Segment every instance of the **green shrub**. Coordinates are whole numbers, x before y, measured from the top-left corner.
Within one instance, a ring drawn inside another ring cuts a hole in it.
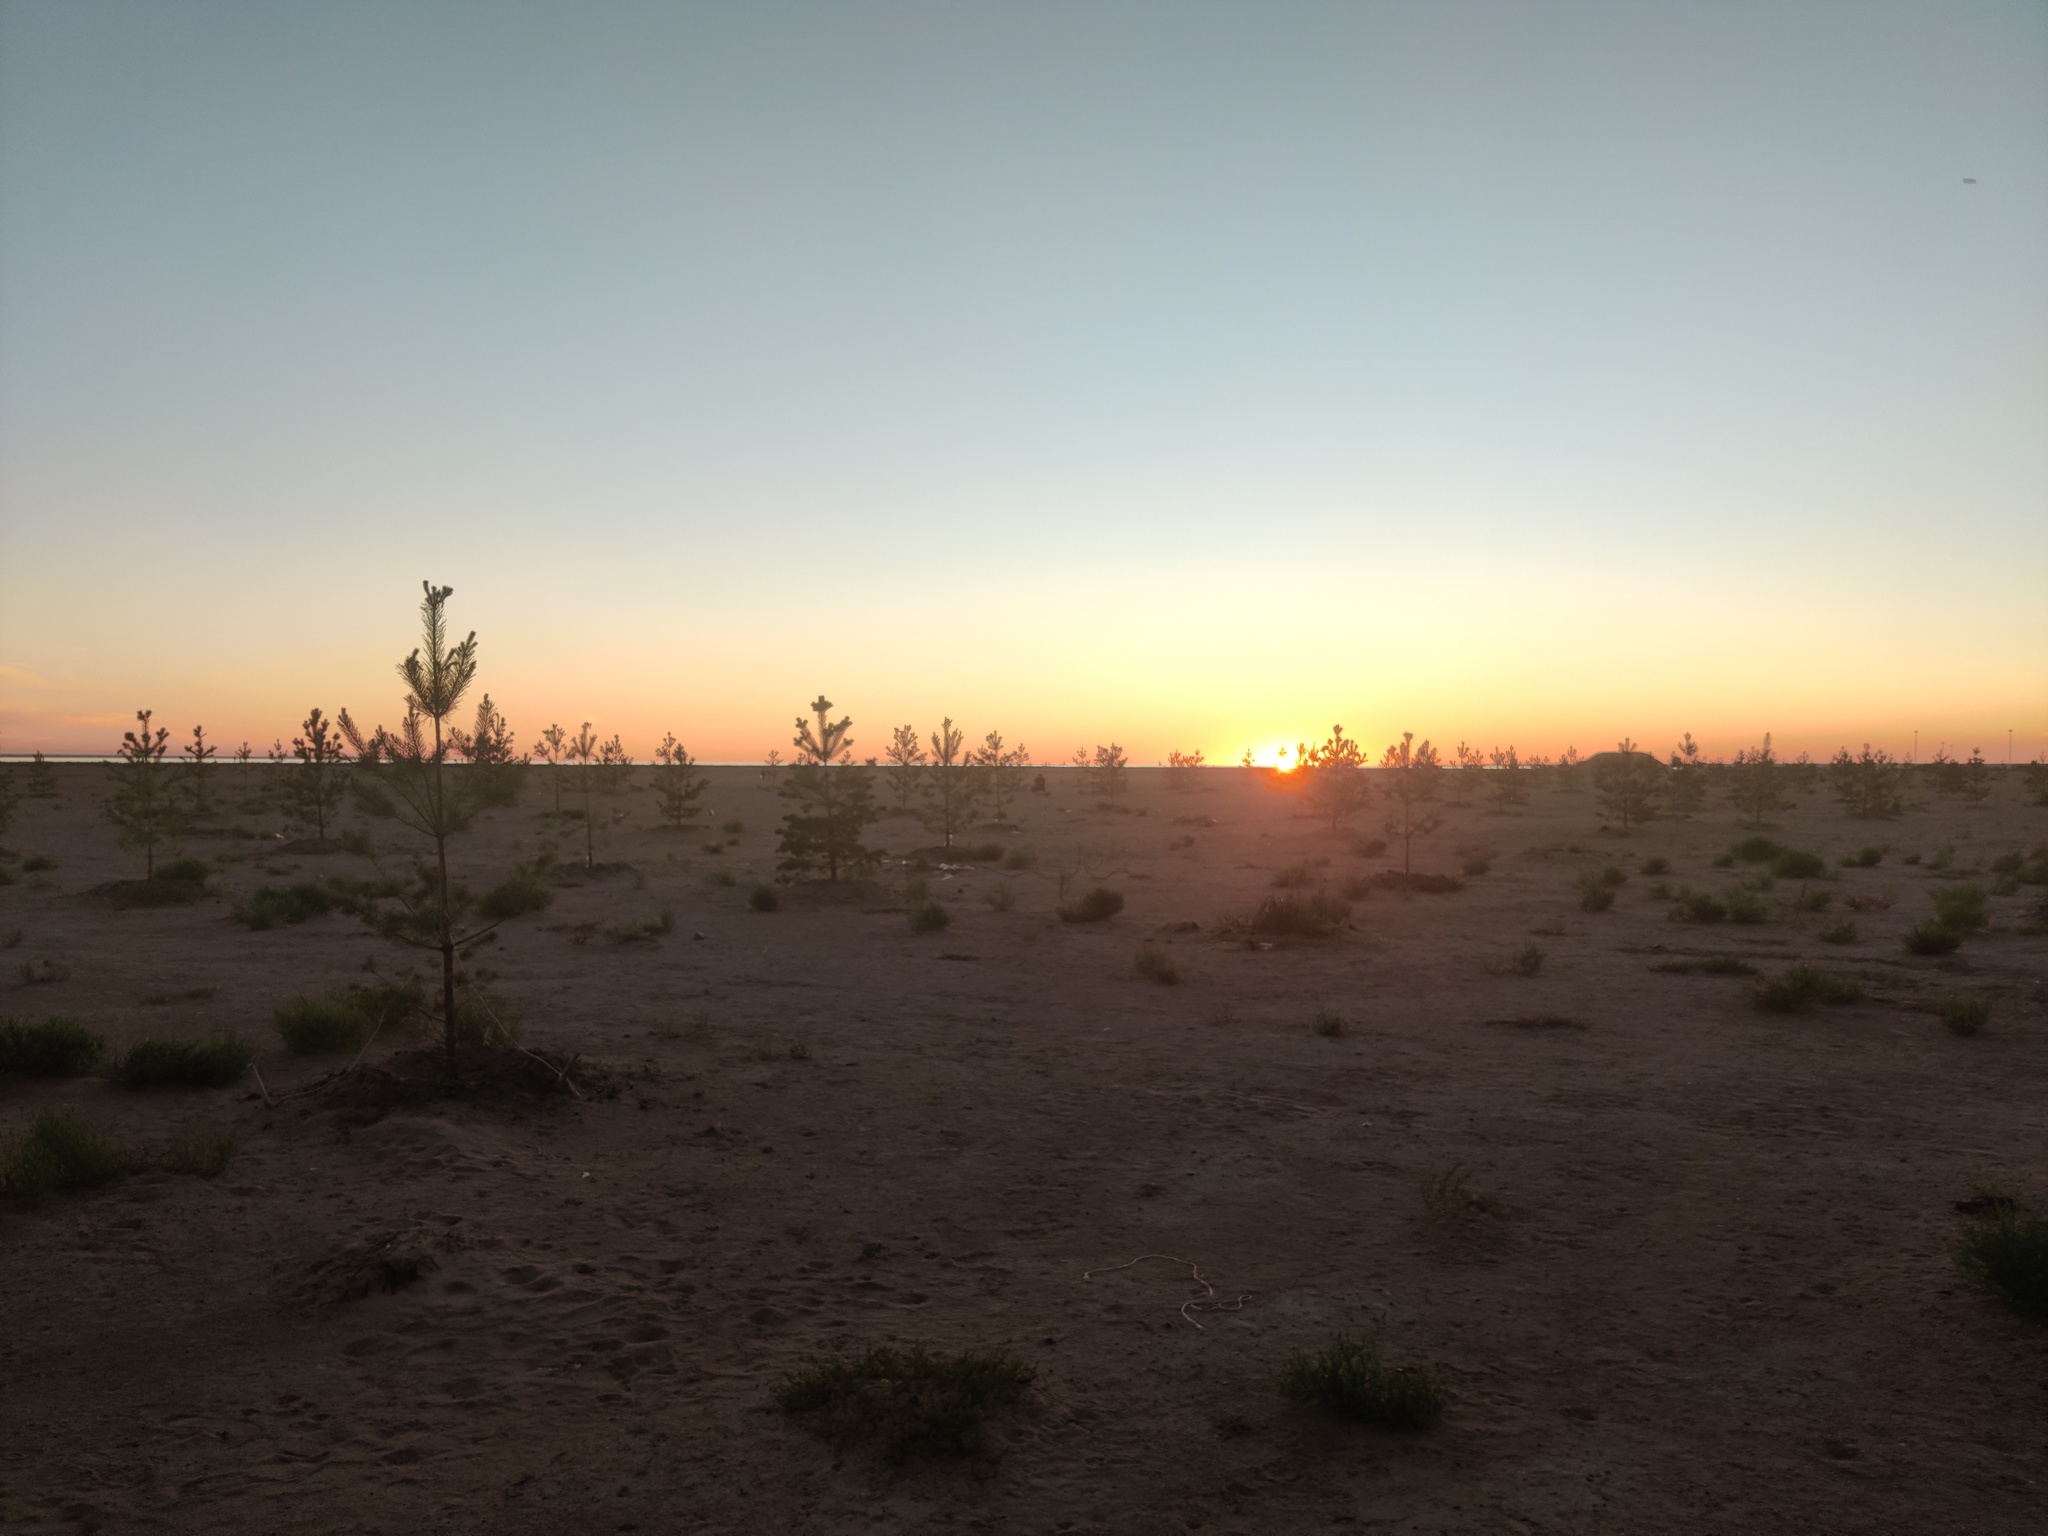
[[[744,822],[740,820],[728,820],[722,824],[722,831],[729,835],[741,835],[745,830]]]
[[[1882,862],[1885,851],[1882,847],[1867,846],[1854,853],[1843,857],[1840,862],[1844,867],[1861,868],[1875,867]]]
[[[59,863],[54,857],[39,854],[29,856],[21,861],[21,870],[29,873],[51,871],[59,868]]]
[[[1939,887],[1930,893],[1936,912],[1936,922],[1959,935],[1982,929],[1988,921],[1986,894],[1982,888],[1973,884]]]
[[[1648,859],[1641,866],[1640,873],[1646,876],[1655,876],[1668,873],[1671,868],[1669,860],[1662,856],[1656,856]]]
[[[1325,937],[1337,931],[1349,919],[1351,908],[1347,902],[1327,892],[1317,891],[1306,894],[1274,895],[1263,898],[1243,925],[1252,932],[1280,936]]]
[[[1016,904],[1016,895],[1014,887],[1008,884],[999,884],[985,894],[985,899],[990,908],[997,912],[1009,912]]]
[[[1989,1022],[1990,1002],[1982,997],[1956,997],[1943,1000],[1937,1004],[1937,1011],[1950,1031],[1961,1036],[1973,1036],[1982,1032]]]
[[[1178,985],[1183,978],[1172,958],[1149,944],[1139,949],[1135,963],[1135,968],[1138,974],[1159,984],[1169,986]]]
[[[316,1054],[360,1049],[373,1035],[401,1028],[411,1016],[424,1007],[424,993],[417,982],[374,986],[353,985],[318,996],[303,996],[281,1005],[273,1012],[274,1023],[286,1048],[294,1054]]]
[[[1794,903],[1798,910],[1815,912],[1826,910],[1831,904],[1832,893],[1827,891],[1803,890]]]
[[[72,1018],[53,1016],[39,1025],[16,1020],[0,1021],[0,1078],[11,1075],[58,1077],[80,1076],[92,1070],[105,1053],[105,1041]]]
[[[1351,849],[1355,856],[1363,858],[1374,858],[1384,854],[1388,846],[1386,839],[1378,837],[1356,841]]]
[[[1751,890],[1739,888],[1727,894],[1726,903],[1727,919],[1732,922],[1743,924],[1756,924],[1766,922],[1770,916],[1768,906],[1758,894]]]
[[[708,877],[711,883],[724,887],[730,888],[737,885],[737,877],[729,870],[721,869],[712,872]]]
[[[1303,887],[1312,883],[1314,877],[1309,867],[1304,863],[1299,863],[1282,868],[1273,875],[1270,883],[1273,887],[1284,889]]]
[[[225,1172],[239,1149],[240,1136],[231,1129],[209,1125],[194,1125],[183,1128],[166,1147],[162,1165],[171,1172],[192,1174],[208,1180]]]
[[[1424,1430],[1438,1422],[1445,1405],[1441,1389],[1427,1372],[1416,1368],[1387,1366],[1379,1358],[1376,1338],[1337,1334],[1321,1352],[1293,1354],[1282,1366],[1279,1382],[1281,1392],[1290,1399],[1347,1418],[1399,1430]]]
[[[1779,843],[1760,835],[1753,835],[1734,845],[1729,850],[1733,857],[1745,862],[1760,863],[1772,860],[1786,850]]]
[[[25,1136],[0,1141],[0,1194],[20,1205],[33,1205],[50,1193],[92,1189],[132,1170],[132,1160],[73,1106],[59,1105],[42,1110]]]
[[[1318,1036],[1325,1038],[1340,1038],[1345,1032],[1345,1020],[1341,1015],[1329,1010],[1318,1010],[1312,1019],[1312,1032]]]
[[[1005,870],[1019,871],[1029,869],[1035,866],[1036,860],[1035,855],[1027,848],[1012,848],[1003,854],[1001,865]]]
[[[1600,912],[1611,908],[1615,899],[1615,887],[1603,879],[1600,872],[1587,871],[1580,874],[1578,881],[1580,909],[1587,912]]]
[[[1843,921],[1820,930],[1818,936],[1822,942],[1833,944],[1848,944],[1856,942],[1858,938],[1858,930],[1854,921]]]
[[[949,909],[937,899],[926,899],[909,910],[909,926],[913,933],[926,933],[940,931],[948,927],[952,919]]]
[[[1005,850],[1002,844],[995,842],[958,845],[952,851],[956,857],[967,862],[980,863],[993,863],[1001,861],[1005,858]]]
[[[1956,932],[1936,921],[1926,921],[1917,926],[1907,934],[1904,940],[1905,947],[1914,954],[1933,956],[1950,953],[1959,947],[1961,939]]]
[[[985,1443],[985,1422],[995,1411],[1015,1405],[1036,1375],[1032,1366],[1004,1351],[964,1351],[953,1356],[880,1347],[854,1359],[818,1362],[788,1377],[775,1395],[778,1406],[789,1415],[816,1415],[818,1427],[833,1440],[848,1441],[879,1434],[888,1460],[899,1463],[916,1454],[956,1457],[973,1453]]]
[[[333,911],[336,903],[330,890],[321,882],[307,881],[288,886],[261,886],[232,910],[234,918],[254,931],[298,924]]]
[[[1956,1255],[1958,1267],[1968,1277],[2000,1295],[2015,1310],[2035,1319],[2048,1319],[2048,1218],[2013,1199],[1988,1199],[1963,1232]]]
[[[747,900],[752,911],[763,913],[772,913],[779,909],[779,894],[772,885],[761,884],[754,887]]]
[[[1491,871],[1491,857],[1483,854],[1473,854],[1465,857],[1462,861],[1460,867],[1461,874],[1467,877],[1483,877]]]
[[[1819,1004],[1841,1005],[1860,1001],[1864,994],[1860,985],[1852,979],[1839,974],[1802,966],[1793,968],[1758,985],[1753,994],[1753,1002],[1759,1010],[1774,1012],[1804,1012]]]
[[[1435,873],[1384,870],[1368,877],[1366,883],[1374,887],[1423,894],[1445,894],[1463,890],[1463,882],[1456,877]]]
[[[1786,848],[1777,853],[1771,861],[1771,872],[1775,877],[1783,879],[1811,879],[1824,877],[1827,873],[1826,861],[1819,855],[1808,851]]]
[[[554,898],[554,892],[542,883],[534,871],[520,869],[486,892],[478,901],[478,912],[491,921],[503,921],[546,909]]]
[[[112,1076],[119,1085],[130,1089],[169,1086],[226,1087],[238,1080],[247,1068],[252,1054],[246,1043],[228,1034],[203,1042],[143,1039],[130,1046],[115,1066]]]
[[[1119,913],[1125,905],[1125,900],[1121,893],[1107,887],[1097,886],[1073,902],[1061,903],[1057,910],[1062,921],[1070,923],[1088,923],[1105,921]]]
[[[673,909],[663,908],[653,917],[613,923],[606,928],[606,936],[615,943],[650,942],[673,931],[675,924]]]
[[[1544,951],[1532,942],[1510,957],[1506,968],[1516,975],[1533,978],[1541,972],[1546,957]]]

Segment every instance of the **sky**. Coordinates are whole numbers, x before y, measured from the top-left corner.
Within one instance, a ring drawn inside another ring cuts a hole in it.
[[[138,708],[232,744],[288,739],[309,706],[392,720],[423,578],[454,586],[453,620],[480,636],[481,680],[521,735],[589,720],[644,759],[667,730],[705,760],[759,760],[819,692],[853,717],[857,753],[880,752],[894,723],[1001,730],[1044,763],[1113,739],[1142,764],[1188,749],[1228,762],[1343,726],[1375,748],[1401,733],[1539,753],[1695,738],[1722,755],[1771,733],[1787,753],[1864,743],[2048,756],[2048,5],[2015,3],[890,4],[34,3],[0,0],[0,751],[107,752]]]

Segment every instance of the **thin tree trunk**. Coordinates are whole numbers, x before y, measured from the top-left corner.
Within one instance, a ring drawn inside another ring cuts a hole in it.
[[[439,887],[437,892],[443,973],[444,1039],[448,1073],[452,1079],[457,1073],[457,1057],[454,948],[449,900],[449,878],[446,852],[447,830],[440,721],[435,717],[435,753],[433,802]]]

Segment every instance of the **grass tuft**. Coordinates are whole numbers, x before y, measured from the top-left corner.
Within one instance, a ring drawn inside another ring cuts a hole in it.
[[[105,1041],[72,1018],[53,1016],[39,1025],[20,1021],[0,1021],[0,1077],[11,1075],[57,1077],[81,1076],[94,1069],[105,1053]]]
[[[1016,1405],[1035,1376],[1035,1368],[1005,1351],[965,1351],[952,1355],[879,1347],[855,1358],[818,1362],[788,1377],[776,1393],[777,1405],[788,1415],[816,1415],[818,1427],[832,1440],[849,1441],[878,1434],[888,1459],[899,1464],[913,1456],[960,1457],[980,1450],[985,1443],[985,1422],[995,1411]]]
[[[1820,855],[1807,851],[1787,848],[1780,851],[1771,861],[1771,872],[1776,878],[1794,880],[1822,878],[1827,874],[1827,864]]]
[[[1662,961],[1652,966],[1653,971],[1672,974],[1755,975],[1755,967],[1735,956],[1710,956],[1705,958]]]
[[[1779,843],[1760,835],[1753,835],[1730,847],[1732,858],[1751,863],[1761,863],[1770,861],[1786,850]]]
[[[237,1081],[248,1067],[252,1053],[248,1045],[230,1034],[202,1042],[143,1039],[132,1044],[115,1065],[112,1076],[120,1086],[131,1089],[172,1086],[225,1087]]]
[[[1350,904],[1322,890],[1303,895],[1276,895],[1263,898],[1244,924],[1251,932],[1282,936],[1325,937],[1337,931],[1350,917]]]
[[[772,885],[760,884],[754,887],[748,898],[748,904],[751,910],[760,913],[772,913],[779,909],[779,894]]]
[[[1885,851],[1882,847],[1866,846],[1855,853],[1844,856],[1840,861],[1842,867],[1859,868],[1875,867],[1882,862]]]
[[[1903,942],[1908,952],[1929,956],[1947,954],[1956,950],[1962,941],[1960,935],[1940,922],[1932,920],[1919,924],[1906,935]]]
[[[1350,1419],[1405,1431],[1426,1430],[1440,1419],[1444,1404],[1442,1390],[1427,1372],[1416,1368],[1387,1366],[1379,1357],[1376,1337],[1359,1338],[1339,1333],[1319,1352],[1293,1354],[1282,1367],[1278,1384],[1284,1397]]]
[[[1982,888],[1973,884],[1940,887],[1930,893],[1936,912],[1936,922],[1960,936],[1984,928],[1988,921],[1986,894]]]
[[[286,1048],[294,1054],[316,1054],[359,1049],[377,1033],[396,1030],[424,1006],[424,996],[418,982],[382,984],[374,987],[353,984],[318,996],[301,996],[275,1008],[272,1019]]]
[[[0,1194],[20,1205],[34,1205],[51,1193],[83,1190],[97,1187],[132,1170],[132,1160],[73,1106],[62,1105],[44,1109],[24,1136],[0,1142]]]
[[[1668,858],[1661,856],[1655,856],[1645,860],[1640,869],[1640,873],[1646,876],[1656,876],[1665,874],[1670,872],[1671,866]]]
[[[1179,969],[1170,956],[1148,944],[1140,948],[1135,959],[1135,969],[1138,974],[1161,985],[1170,986],[1178,985],[1182,979]]]
[[[1855,922],[1846,920],[1821,929],[1817,935],[1822,942],[1839,945],[1855,943],[1858,939],[1858,930]]]
[[[332,912],[336,904],[332,893],[324,883],[306,880],[289,886],[261,886],[232,910],[234,918],[253,931],[295,925]]]
[[[1069,923],[1088,923],[1105,921],[1122,911],[1126,901],[1121,893],[1107,887],[1097,886],[1074,901],[1061,903],[1057,910],[1062,921]]]
[[[2048,1319],[2048,1219],[2017,1200],[1992,1198],[1977,1203],[1981,1209],[1965,1229],[1957,1248],[1956,1263],[1965,1275],[2001,1296],[2015,1310],[2034,1319]]]
[[[920,934],[940,931],[948,927],[952,919],[950,911],[942,902],[934,898],[925,900],[911,907],[909,914],[909,927],[912,932]]]
[[[485,893],[479,900],[478,909],[482,916],[493,921],[502,921],[546,909],[554,898],[554,892],[541,882],[536,873],[521,868]]]
[[[196,1124],[182,1129],[166,1147],[162,1165],[171,1172],[191,1174],[206,1179],[218,1177],[227,1170],[239,1149],[240,1137],[234,1130],[214,1125]]]
[[[1346,1029],[1346,1022],[1341,1015],[1329,1010],[1318,1010],[1314,1016],[1311,1025],[1313,1033],[1322,1038],[1342,1038]]]
[[[1991,1010],[1989,1001],[1981,997],[1955,997],[1943,1000],[1937,1004],[1937,1011],[1949,1031],[1960,1036],[1973,1036],[1981,1033],[1988,1024]]]
[[[1298,863],[1283,868],[1274,874],[1270,883],[1274,888],[1287,889],[1305,887],[1313,882],[1314,876],[1308,865],[1304,863]]]
[[[1863,988],[1854,979],[1836,973],[1800,966],[1759,983],[1752,995],[1754,1006],[1763,1011],[1786,1013],[1808,1011],[1817,1003],[1835,1005],[1854,1003],[1864,998]]]

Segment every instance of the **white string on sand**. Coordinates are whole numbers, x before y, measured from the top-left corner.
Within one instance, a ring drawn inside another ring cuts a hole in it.
[[[274,1109],[275,1105],[261,1076],[260,1071],[252,1060],[250,1068],[257,1082],[266,1106]]]
[[[1205,1288],[1202,1296],[1189,1298],[1178,1310],[1183,1319],[1200,1331],[1204,1326],[1195,1320],[1190,1311],[1219,1312],[1238,1312],[1251,1293],[1242,1293],[1227,1302],[1220,1299],[1213,1285],[1203,1276],[1195,1262],[1164,1254],[1148,1253],[1121,1264],[1084,1272],[1083,1279],[1090,1279],[1096,1274],[1128,1269],[1142,1262],[1155,1259],[1186,1266],[1190,1269],[1192,1279]]]

